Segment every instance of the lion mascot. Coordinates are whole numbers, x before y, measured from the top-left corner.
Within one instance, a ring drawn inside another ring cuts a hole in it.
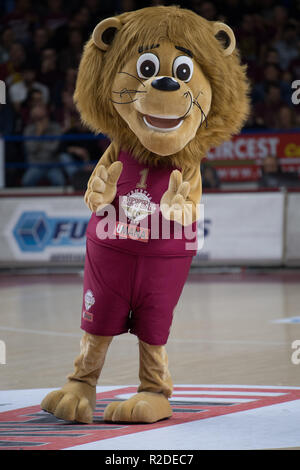
[[[193,12],[179,7],[156,6],[129,12],[101,21],[85,46],[79,69],[74,99],[84,124],[94,131],[108,136],[112,142],[97,164],[89,180],[84,200],[92,213],[87,230],[87,238],[81,326],[84,332],[81,342],[80,354],[75,361],[74,370],[62,388],[47,395],[42,402],[41,408],[64,420],[86,423],[92,423],[96,400],[96,386],[113,336],[128,332],[137,335],[139,342],[140,384],[136,394],[127,400],[111,402],[105,409],[104,421],[152,423],[172,416],[169,400],[173,389],[165,346],[169,335],[174,309],[180,296],[196,251],[195,244],[201,189],[200,161],[211,147],[219,145],[241,129],[248,115],[249,95],[245,67],[241,64],[233,32],[225,23],[207,21]],[[168,227],[167,234],[159,232],[164,223]]]

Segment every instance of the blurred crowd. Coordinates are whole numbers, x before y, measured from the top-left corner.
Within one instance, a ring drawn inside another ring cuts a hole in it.
[[[249,129],[292,129],[300,127],[300,106],[294,106],[291,99],[293,81],[300,78],[300,1],[252,0],[220,0],[211,2],[198,0],[170,2],[166,1],[102,0],[74,0],[67,2],[60,0],[0,0],[0,79],[6,83],[7,104],[0,107],[0,134],[33,136],[69,134],[73,140],[29,140],[6,143],[6,160],[7,164],[6,181],[8,186],[34,186],[39,184],[84,186],[93,164],[109,144],[107,139],[93,140],[73,139],[74,136],[88,133],[81,124],[72,98],[76,80],[77,70],[84,44],[89,37],[94,27],[101,19],[126,11],[158,4],[177,4],[191,9],[209,20],[224,21],[234,29],[243,62],[248,65],[248,74],[252,84],[252,113],[245,127]]]

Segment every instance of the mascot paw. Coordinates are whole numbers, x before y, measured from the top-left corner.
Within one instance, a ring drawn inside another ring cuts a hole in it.
[[[162,393],[140,392],[129,399],[121,402],[113,402],[106,407],[104,414],[104,420],[111,422],[120,422],[143,423],[152,423],[172,416],[172,410],[169,401]]]
[[[93,413],[96,401],[96,392],[95,388],[83,382],[71,381],[61,388],[63,389],[51,392],[44,398],[41,404],[41,408],[46,411],[63,420],[84,423],[93,423]]]
[[[86,201],[88,205],[93,212],[96,212],[100,210],[108,204],[112,202],[116,194],[117,182],[119,178],[122,171],[123,166],[121,162],[117,161],[112,163],[108,169],[105,168],[104,165],[100,165],[96,170],[94,175],[91,179],[89,183],[89,189],[86,195]]]
[[[172,220],[184,225],[190,224],[192,221],[192,205],[186,200],[190,192],[190,183],[182,181],[182,175],[179,170],[175,170],[171,173],[168,190],[164,194],[161,200],[160,207],[162,213],[164,217],[168,220]]]

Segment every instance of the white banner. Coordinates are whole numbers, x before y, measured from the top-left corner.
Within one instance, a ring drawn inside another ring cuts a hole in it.
[[[285,256],[286,264],[293,265],[300,265],[300,193],[289,193],[288,198],[287,206],[286,227],[286,239]]]
[[[84,203],[83,198],[78,196],[28,197],[9,197],[0,199],[0,265],[8,267],[18,265],[63,265],[83,265],[85,253],[85,232],[90,216],[90,212]],[[204,235],[204,244],[194,261],[194,265],[219,264],[219,265],[244,263],[253,264],[279,264],[283,261],[284,193],[268,193],[208,194],[203,196],[204,218],[198,223],[199,243]],[[299,254],[300,232],[299,214],[298,216],[298,238],[290,248]],[[291,206],[291,219],[295,220],[294,211],[300,207],[298,198]],[[297,229],[291,227],[292,234]]]
[[[237,264],[241,263],[256,264],[274,264],[281,263],[283,255],[284,200],[284,193],[246,193],[212,194],[203,195],[202,203],[204,204],[204,222],[199,222],[199,231],[204,231],[204,245],[194,261],[194,265],[201,264]]]

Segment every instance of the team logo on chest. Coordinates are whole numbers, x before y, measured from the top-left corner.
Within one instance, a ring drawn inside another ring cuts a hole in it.
[[[121,205],[128,219],[135,224],[137,224],[148,216],[152,214],[156,211],[156,204],[150,201],[152,199],[150,195],[146,190],[136,189],[121,198]]]
[[[142,220],[155,213],[156,209],[156,204],[151,201],[151,196],[147,191],[140,189],[136,189],[125,195],[120,198],[120,204],[126,216],[130,221],[129,225],[124,221],[117,221],[114,234],[121,238],[129,238],[137,241],[148,242],[150,234],[150,229],[139,225]]]

